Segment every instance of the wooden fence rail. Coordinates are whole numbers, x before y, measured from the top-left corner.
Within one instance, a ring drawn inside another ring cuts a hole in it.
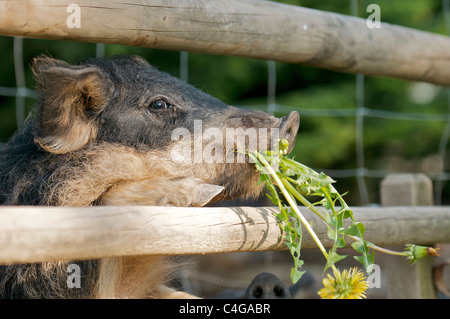
[[[424,81],[450,87],[450,37],[383,23],[380,28],[369,28],[364,19],[267,1],[245,0],[175,0],[164,2],[157,0],[125,0],[118,2],[77,0],[79,26],[74,21],[77,13],[72,0],[26,0],[22,1],[0,1],[0,34],[5,35],[129,45],[163,49],[193,51],[214,54],[239,56],[301,64],[344,72],[395,77],[404,79]]]
[[[204,254],[245,251],[268,251],[285,249],[277,221],[273,214],[277,210],[272,207],[215,207],[193,208],[159,207],[134,207],[0,207],[0,264],[6,264],[68,259],[90,259],[117,256],[155,254],[173,255],[194,254]],[[366,229],[365,238],[378,245],[397,245],[405,243],[427,244],[438,242],[450,242],[450,207],[405,207],[371,208],[358,207],[354,209],[355,218],[365,224]],[[326,235],[326,226],[317,216],[303,208],[306,217],[312,222],[317,233],[327,248],[331,244]],[[305,230],[302,248],[317,248]]]

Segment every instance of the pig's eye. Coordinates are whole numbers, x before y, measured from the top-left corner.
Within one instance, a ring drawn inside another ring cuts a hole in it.
[[[171,108],[174,106],[166,101],[167,100],[162,99],[158,99],[151,102],[150,103],[149,107],[152,109],[158,110]]]

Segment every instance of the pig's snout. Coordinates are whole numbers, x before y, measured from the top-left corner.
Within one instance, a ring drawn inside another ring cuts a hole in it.
[[[290,299],[290,293],[288,288],[283,284],[279,278],[272,274],[268,273],[262,273],[255,277],[247,289],[244,298],[247,299]]]
[[[289,143],[288,152],[288,153],[291,152],[294,146],[298,130],[299,129],[300,119],[299,113],[296,111],[292,111],[286,116],[282,118],[281,117],[280,132],[280,139],[287,139]]]

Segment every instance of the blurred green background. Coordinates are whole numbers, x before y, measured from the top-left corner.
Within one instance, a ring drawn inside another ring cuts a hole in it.
[[[364,178],[369,196],[367,202],[361,197],[355,176],[339,175],[340,170],[355,169],[357,165],[355,144],[356,136],[356,116],[338,116],[329,109],[345,109],[356,111],[356,76],[292,64],[276,63],[276,116],[282,116],[290,109],[300,109],[301,125],[295,149],[292,154],[299,161],[311,167],[327,172],[338,181],[336,187],[342,193],[350,191],[346,198],[350,205],[374,204],[379,203],[379,185],[384,171],[401,172],[422,172],[432,177],[449,167],[438,154],[439,143],[445,127],[450,105],[448,89],[428,84],[378,77],[364,77],[364,106],[368,109],[421,114],[435,114],[439,121],[428,121],[388,119],[378,117],[364,117],[364,167],[375,172]],[[188,53],[188,82],[229,104],[267,110],[268,74],[268,64],[265,60]],[[353,1],[358,5],[352,7],[352,1],[346,0],[321,1],[305,0],[292,0],[280,2],[349,15],[357,11],[360,17],[367,18],[366,7],[373,2],[381,7],[381,21],[440,34],[447,34],[441,0],[389,0]],[[34,89],[34,82],[29,66],[33,57],[45,53],[72,63],[77,63],[83,58],[96,56],[96,45],[92,43],[30,39],[23,39],[23,50],[26,86]],[[114,45],[105,45],[105,55],[134,54],[142,56],[158,68],[176,76],[180,75],[180,52]],[[0,54],[1,62],[0,87],[17,87],[13,61],[13,38],[0,35]],[[17,128],[15,108],[16,97],[0,96],[0,143],[4,143]],[[443,204],[450,204],[450,183],[445,180],[441,199]],[[33,107],[35,101],[29,97],[25,101],[26,112]],[[314,116],[307,109],[317,110],[324,109],[324,116]],[[447,143],[447,162],[450,155]]]

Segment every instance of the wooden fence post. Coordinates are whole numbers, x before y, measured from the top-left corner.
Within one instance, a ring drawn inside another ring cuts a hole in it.
[[[432,270],[433,262],[432,258],[426,258],[418,261],[412,265],[402,257],[388,255],[386,259],[386,271],[387,293],[388,298],[430,299],[436,298],[436,294],[433,283]],[[381,183],[381,204],[384,206],[433,206],[432,184],[431,180],[423,174],[390,174]],[[393,248],[396,250],[404,250],[404,246]],[[426,214],[423,218],[427,218]]]

